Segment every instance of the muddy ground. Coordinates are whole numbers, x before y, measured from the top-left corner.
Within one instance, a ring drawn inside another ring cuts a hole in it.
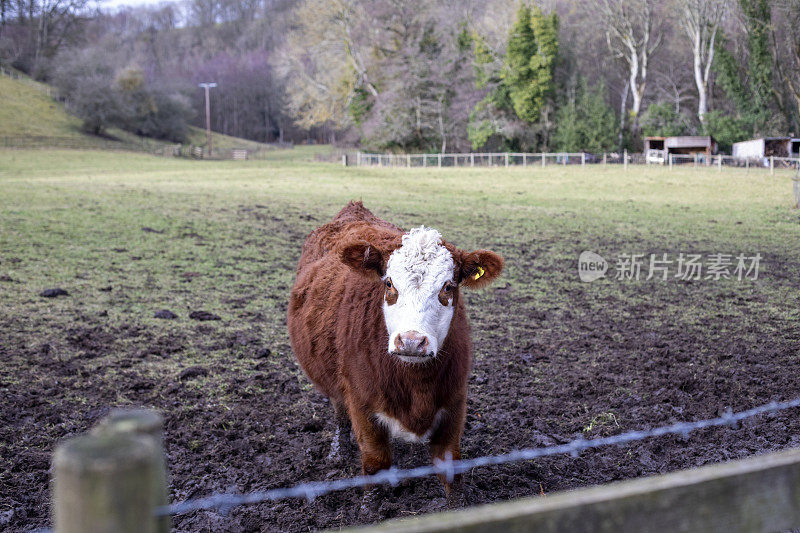
[[[798,273],[797,259],[770,254],[762,281],[748,284],[676,281],[629,284],[608,279],[591,286],[579,283],[573,267],[582,243],[575,242],[575,253],[547,255],[571,236],[556,233],[525,242],[488,237],[485,246],[502,252],[514,266],[508,278],[468,298],[477,357],[469,382],[468,416],[462,447],[465,457],[502,453],[517,448],[558,444],[582,435],[588,438],[702,418],[798,395],[800,329],[782,313],[763,312],[767,307],[794,305],[791,299],[778,299],[774,286],[792,287]],[[107,303],[107,310],[65,313],[62,321],[5,313],[0,334],[0,358],[8,363],[0,375],[0,444],[0,530],[23,531],[49,526],[49,461],[56,442],[87,430],[114,406],[147,406],[159,409],[166,418],[166,444],[173,502],[218,492],[259,490],[358,474],[357,461],[343,467],[326,462],[334,426],[329,404],[298,371],[284,332],[285,319],[249,310],[268,300],[284,313],[288,282],[263,290],[231,295],[219,321],[173,308],[179,318],[168,328],[114,310],[115,297],[124,298],[124,286],[68,291],[58,302],[92,299]],[[474,470],[464,478],[468,500],[475,505],[677,470],[800,445],[800,417],[795,410],[751,419],[734,428],[705,429],[688,437],[657,438],[622,447],[609,447],[580,454]],[[294,500],[241,507],[226,513],[206,511],[175,517],[176,531],[303,531],[359,524],[360,490],[349,490],[320,497],[312,503]],[[383,520],[439,510],[445,503],[438,480],[407,481],[384,493],[378,512]],[[287,223],[286,243],[295,243],[280,268],[293,268],[304,232],[316,222]],[[399,445],[395,462],[406,468],[428,462],[425,447]],[[564,272],[553,278],[551,298],[538,298],[523,290],[528,280],[540,279],[550,272]],[[40,298],[34,288],[11,278],[0,281],[0,291],[30,291],[32,300]],[[154,373],[153,368],[189,353],[193,363]],[[599,249],[619,249],[617,241],[595,242]],[[186,291],[193,291],[192,275],[184,275]],[[147,316],[170,304],[146,309]],[[693,311],[699,319],[684,320]]]

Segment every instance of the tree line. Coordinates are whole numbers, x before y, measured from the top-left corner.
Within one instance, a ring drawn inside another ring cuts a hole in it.
[[[794,0],[542,0],[534,3],[516,0],[404,0],[189,0],[147,8],[89,11],[85,0],[0,0],[0,61],[58,86],[70,110],[82,118],[87,130],[100,134],[113,125],[148,136],[181,140],[187,124],[202,125],[202,92],[196,85],[209,80],[219,84],[212,92],[212,129],[264,142],[332,142],[374,150],[442,152],[475,150],[602,151],[640,148],[643,135],[707,134],[715,136],[723,148],[751,136],[800,134],[800,2]]]

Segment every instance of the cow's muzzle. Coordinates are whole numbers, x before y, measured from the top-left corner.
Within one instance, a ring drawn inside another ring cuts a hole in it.
[[[411,330],[397,335],[394,341],[394,353],[401,356],[418,358],[422,358],[434,355],[430,348],[430,343],[428,338],[424,335],[415,330]]]

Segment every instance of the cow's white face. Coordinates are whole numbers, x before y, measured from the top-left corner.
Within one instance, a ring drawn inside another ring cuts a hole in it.
[[[447,335],[454,312],[454,295],[457,289],[455,278],[455,263],[451,252],[443,246],[439,231],[421,226],[402,236],[402,245],[390,254],[383,278],[386,288],[383,306],[384,317],[389,336],[388,351],[397,355],[401,360],[411,363],[425,362],[436,355]]]

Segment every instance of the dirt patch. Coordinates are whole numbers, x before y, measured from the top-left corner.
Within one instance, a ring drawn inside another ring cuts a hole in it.
[[[115,406],[144,406],[159,409],[166,417],[165,433],[173,502],[219,492],[252,491],[359,474],[358,463],[332,464],[326,460],[334,428],[331,405],[302,378],[285,343],[264,344],[271,331],[285,327],[281,322],[265,323],[263,316],[243,313],[238,321],[209,324],[162,320],[145,327],[134,314],[115,321],[86,314],[57,324],[34,317],[9,317],[0,333],[0,359],[9,362],[0,376],[0,389],[5,407],[0,412],[0,528],[22,531],[49,526],[49,461],[56,442],[85,431]],[[602,286],[559,281],[549,299],[525,292],[528,285],[511,280],[468,298],[476,357],[469,383],[468,415],[462,444],[464,457],[503,453],[514,449],[563,443],[580,435],[589,438],[712,416],[796,395],[800,363],[796,325],[775,315],[750,316],[756,306],[789,305],[764,296],[756,283],[739,289],[724,285],[651,284]],[[800,418],[795,410],[747,420],[736,428],[707,429],[690,436],[655,438],[632,445],[470,471],[465,478],[468,503],[474,505],[671,471],[800,445]],[[360,491],[350,490],[319,497],[312,503],[294,500],[236,508],[226,514],[209,511],[175,517],[175,531],[302,531],[359,524]],[[441,510],[445,497],[438,481],[432,478],[408,481],[383,491],[378,512],[382,519]],[[404,468],[428,463],[425,446],[396,445],[394,462]],[[506,254],[519,279],[536,279],[542,266],[530,267],[510,244]],[[796,280],[797,264],[772,257],[769,280]],[[153,366],[174,360],[178,362],[170,372],[153,372]],[[684,312],[701,308],[701,321],[686,322]],[[284,286],[271,291],[265,300],[286,298]],[[553,271],[571,272],[575,267],[566,260]]]
[[[221,317],[213,313],[206,311],[194,311],[189,314],[189,318],[199,321],[216,321],[221,320]]]

